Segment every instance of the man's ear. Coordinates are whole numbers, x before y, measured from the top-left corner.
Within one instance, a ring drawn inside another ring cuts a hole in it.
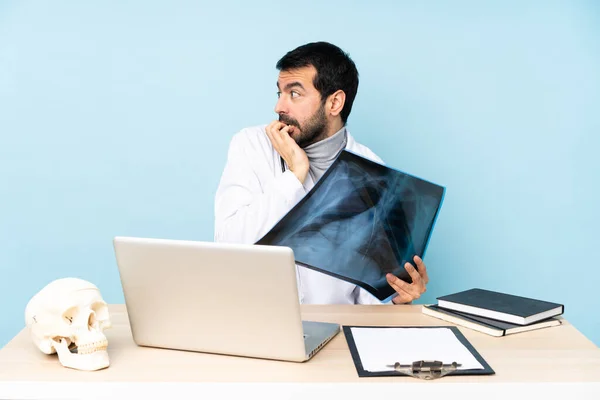
[[[344,90],[338,90],[329,96],[327,103],[328,112],[331,116],[335,117],[339,115],[344,108],[345,100],[346,96]]]

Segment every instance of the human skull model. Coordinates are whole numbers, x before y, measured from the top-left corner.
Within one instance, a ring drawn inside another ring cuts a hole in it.
[[[109,359],[107,351],[108,341],[103,331],[111,326],[110,318],[107,305],[103,299],[98,288],[90,282],[76,278],[62,278],[51,282],[29,300],[25,312],[25,320],[34,344],[45,354],[52,354],[57,353],[60,363],[66,367],[80,370],[93,371],[109,367]]]

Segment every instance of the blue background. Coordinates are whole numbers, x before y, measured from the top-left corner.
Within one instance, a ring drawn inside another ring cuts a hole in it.
[[[245,126],[267,123],[275,118],[277,60],[287,51],[308,41],[329,40],[350,53],[359,68],[361,83],[349,124],[350,132],[392,166],[446,186],[446,198],[425,258],[432,281],[419,303],[434,302],[436,297],[472,287],[482,287],[566,304],[565,317],[596,344],[600,344],[599,248],[600,150],[600,8],[595,1],[401,2],[391,1],[263,2],[151,2],[146,1],[56,2],[2,1],[0,9],[0,347],[24,327],[24,310],[29,298],[51,280],[74,275],[97,284],[108,303],[124,302],[112,246],[115,234],[213,241],[213,200],[231,136]]]

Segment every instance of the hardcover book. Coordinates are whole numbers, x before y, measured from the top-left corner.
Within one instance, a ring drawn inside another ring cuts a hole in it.
[[[539,329],[561,325],[561,321],[555,317],[551,318],[527,325],[520,325],[504,322],[469,314],[443,309],[435,305],[424,305],[422,311],[424,314],[468,328],[493,336],[498,337]]]
[[[555,316],[560,315],[564,313],[564,305],[556,303],[478,288],[474,288],[468,290],[440,297],[437,298],[439,307],[450,310],[462,312],[520,325],[526,325]]]

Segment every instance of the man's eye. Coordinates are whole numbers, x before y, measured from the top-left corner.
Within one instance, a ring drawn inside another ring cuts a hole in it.
[[[291,97],[294,98],[299,96],[300,94],[298,92],[292,91],[291,93]]]
[[[279,90],[277,93],[277,97],[280,98],[281,94],[281,93]]]

